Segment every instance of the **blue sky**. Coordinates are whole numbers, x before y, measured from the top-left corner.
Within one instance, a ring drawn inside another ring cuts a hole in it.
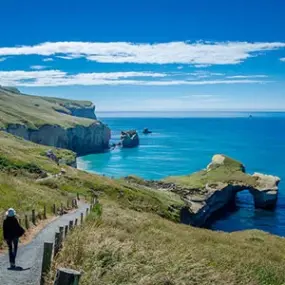
[[[85,0],[37,1],[1,0],[0,85],[17,86],[23,93],[91,100],[96,104],[99,111],[149,111],[226,110],[285,110],[285,0],[240,0],[235,2],[226,0],[144,1],[123,0],[97,1]]]

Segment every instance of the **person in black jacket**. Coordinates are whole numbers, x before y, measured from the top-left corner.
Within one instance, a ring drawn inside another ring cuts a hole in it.
[[[16,211],[12,208],[10,208],[6,213],[6,217],[3,223],[3,231],[4,239],[6,240],[9,250],[9,259],[11,268],[15,268],[15,261],[17,253],[19,237],[21,237],[25,232],[23,228],[20,225],[16,217]]]

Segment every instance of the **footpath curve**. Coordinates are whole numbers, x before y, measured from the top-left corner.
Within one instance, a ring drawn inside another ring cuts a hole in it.
[[[19,247],[16,262],[16,266],[20,266],[24,269],[22,271],[12,270],[7,270],[10,266],[9,261],[8,254],[0,255],[0,285],[40,285],[40,279],[42,263],[43,251],[44,242],[54,242],[55,231],[58,231],[60,226],[68,225],[69,221],[78,218],[78,221],[80,221],[80,213],[84,212],[84,217],[86,209],[91,206],[90,205],[79,201],[78,205],[79,207],[76,211],[60,216],[41,230],[29,244]]]

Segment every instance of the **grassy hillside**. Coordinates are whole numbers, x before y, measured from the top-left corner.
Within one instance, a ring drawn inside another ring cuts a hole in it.
[[[154,212],[163,217],[177,221],[179,220],[179,209],[183,204],[179,197],[173,194],[165,195],[161,192],[135,188],[122,181],[117,181],[100,176],[84,172],[65,165],[58,165],[50,159],[46,157],[45,153],[50,147],[38,145],[33,143],[0,131],[0,216],[3,216],[6,210],[10,207],[14,207],[21,216],[33,209],[37,211],[42,211],[44,203],[47,207],[49,214],[55,201],[58,206],[62,203],[66,204],[67,200],[74,197],[77,192],[87,197],[95,193],[101,197],[107,197],[108,200],[114,200],[123,207],[149,212]],[[67,150],[51,148],[58,157],[63,159],[68,162],[74,160],[74,153]],[[66,173],[60,176],[54,176],[60,172],[61,168],[64,168]],[[49,177],[41,179],[43,173],[47,173]],[[0,232],[0,243],[1,245],[2,236]]]
[[[0,87],[0,128],[6,128],[9,123],[26,125],[32,129],[36,129],[40,126],[46,124],[54,124],[66,127],[71,127],[79,124],[87,126],[93,123],[94,121],[89,119],[81,118],[68,115],[71,112],[66,108],[71,107],[88,107],[92,105],[92,103],[87,101],[79,101],[45,97],[31,96],[16,93],[11,90],[4,89]]]
[[[63,249],[53,267],[67,267],[76,269],[84,272],[80,284],[85,285],[97,284],[104,285],[129,285],[133,284],[144,285],[208,285],[212,284],[227,285],[280,285],[285,284],[285,243],[284,239],[259,231],[247,231],[232,233],[215,232],[175,223],[151,213],[139,212],[120,207],[115,203],[101,199],[103,215],[99,218],[97,209],[85,224],[76,229],[67,239]],[[55,276],[54,270],[50,276]]]
[[[214,284],[285,285],[285,239],[258,231],[245,231],[230,234],[195,228],[177,223],[179,219],[179,212],[183,204],[179,196],[173,193],[151,190],[142,184],[137,186],[124,180],[115,180],[81,171],[65,165],[58,165],[45,156],[45,151],[51,147],[40,146],[0,131],[0,211],[3,215],[8,207],[14,207],[21,216],[32,209],[41,210],[46,204],[50,214],[52,203],[64,203],[78,192],[88,199],[90,195],[96,193],[99,197],[100,204],[89,217],[84,225],[76,229],[67,239],[63,250],[55,261],[55,266],[65,266],[84,271],[81,285],[102,284],[128,285],[133,284],[153,285]],[[53,149],[56,154],[66,160],[72,160],[74,155],[71,151],[59,149]],[[60,176],[55,176],[63,167],[67,173]],[[46,172],[49,178],[41,179],[42,172]],[[3,236],[0,232],[0,244]]]

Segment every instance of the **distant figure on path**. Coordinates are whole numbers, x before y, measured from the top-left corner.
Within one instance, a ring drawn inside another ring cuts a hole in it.
[[[12,208],[10,208],[6,213],[6,217],[3,223],[3,231],[4,239],[6,240],[9,250],[9,257],[11,269],[12,269],[16,268],[15,261],[17,253],[18,245],[19,238],[25,233],[25,231],[20,225],[16,217],[16,211]]]

